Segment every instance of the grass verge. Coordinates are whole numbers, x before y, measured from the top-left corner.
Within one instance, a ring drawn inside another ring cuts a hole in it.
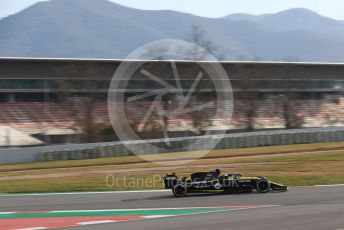
[[[182,175],[186,175],[195,171],[209,170],[218,166],[224,172],[238,172],[247,176],[264,175],[274,181],[288,185],[306,185],[323,184],[344,183],[344,142],[333,143],[301,145],[282,146],[224,150],[214,150],[202,158],[187,165],[181,166],[177,165],[165,167],[146,162],[137,156],[85,160],[50,162],[42,162],[26,164],[0,165],[0,193],[60,192],[83,191],[97,191],[143,189],[162,189],[162,175],[172,171]]]

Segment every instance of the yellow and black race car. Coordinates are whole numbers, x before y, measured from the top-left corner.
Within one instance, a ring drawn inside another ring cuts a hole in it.
[[[174,173],[164,176],[164,184],[166,189],[171,189],[175,197],[183,197],[190,193],[214,192],[237,193],[249,193],[255,190],[261,193],[266,193],[270,191],[286,191],[288,190],[287,186],[273,182],[269,181],[266,177],[259,176],[255,177],[245,177],[241,175],[236,173],[232,174],[227,174],[221,175],[220,170],[216,168],[216,170],[208,172],[198,172],[191,174],[190,178],[182,177],[184,178],[178,178]]]

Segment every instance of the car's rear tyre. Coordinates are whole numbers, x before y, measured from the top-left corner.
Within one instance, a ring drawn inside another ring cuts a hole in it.
[[[261,179],[257,181],[256,186],[256,190],[260,193],[265,193],[269,192],[271,187],[270,186],[270,182],[268,180],[264,179]]]
[[[177,185],[173,187],[172,192],[173,190],[173,195],[176,197],[185,197],[187,194],[187,188],[185,184],[177,184]]]

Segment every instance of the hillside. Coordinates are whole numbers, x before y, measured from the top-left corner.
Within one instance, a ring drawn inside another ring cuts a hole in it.
[[[197,26],[203,30],[207,38],[213,42],[221,54],[228,60],[251,60],[255,59],[264,60],[279,60],[326,61],[339,62],[344,61],[344,23],[330,19],[304,9],[293,9],[275,14],[258,16],[243,14],[231,15],[224,18],[213,19],[172,11],[148,11],[129,8],[104,0],[53,0],[45,2],[40,2],[16,14],[0,20],[0,56],[35,57],[62,57],[107,58],[123,58],[136,48],[148,42],[164,38],[186,39],[190,38],[192,27]]]

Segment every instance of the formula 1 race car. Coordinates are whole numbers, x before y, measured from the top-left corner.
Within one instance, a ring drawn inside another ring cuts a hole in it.
[[[287,186],[286,186],[269,181],[266,177],[259,176],[255,177],[244,177],[238,173],[220,175],[220,170],[216,168],[216,170],[208,172],[198,172],[191,174],[190,178],[182,177],[184,178],[178,178],[174,173],[164,176],[164,184],[166,189],[171,189],[175,197],[183,197],[190,193],[215,192],[222,192],[231,194],[236,193],[249,193],[255,190],[261,193],[266,193],[270,191],[286,191],[288,190]]]

